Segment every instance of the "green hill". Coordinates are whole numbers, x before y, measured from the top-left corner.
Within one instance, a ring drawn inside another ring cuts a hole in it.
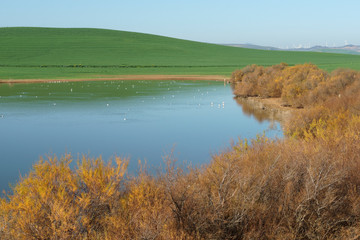
[[[283,62],[294,64],[309,62],[316,64],[325,69],[330,70],[340,67],[347,67],[360,70],[360,56],[340,54],[304,52],[287,52],[256,50],[232,47],[177,39],[147,34],[100,29],[40,28],[15,27],[17,28],[0,28],[0,78],[4,79],[13,78],[53,78],[62,77],[69,78],[78,77],[82,78],[107,75],[136,74],[217,74],[230,75],[233,70],[250,64],[271,65]]]

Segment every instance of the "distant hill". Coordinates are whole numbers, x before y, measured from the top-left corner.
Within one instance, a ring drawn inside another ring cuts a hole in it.
[[[272,51],[282,50],[279,48],[267,46],[263,46],[251,44],[224,44],[225,46],[229,46],[236,47],[252,49],[263,50],[274,50]]]
[[[263,46],[251,44],[223,44],[226,46],[230,46],[243,48],[254,49],[263,50],[284,51],[295,51],[316,52],[336,53],[341,54],[351,54],[360,55],[360,46],[358,45],[348,45],[337,47],[316,46],[315,46],[308,48],[294,48],[284,49],[273,47],[267,46]]]
[[[346,46],[336,47],[317,46],[315,46],[310,48],[306,48],[290,49],[293,51],[304,51],[323,52],[334,53],[347,54],[351,54],[360,55],[360,46],[356,45],[344,45]]]
[[[348,67],[360,69],[360,57],[353,55],[343,55],[324,53],[280,51],[266,51],[262,50],[219,45],[178,39],[148,34],[113,30],[80,28],[47,28],[13,27],[11,28],[0,28],[0,78],[38,78],[58,76],[75,77],[79,74],[83,77],[114,74],[223,74],[230,75],[232,71],[250,64],[255,64],[267,66],[284,62],[292,65],[308,62],[312,62],[327,70],[331,70],[337,67]],[[37,67],[43,67],[40,71]]]

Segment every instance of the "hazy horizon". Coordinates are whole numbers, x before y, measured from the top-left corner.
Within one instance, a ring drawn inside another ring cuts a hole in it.
[[[343,46],[349,44],[360,45],[360,33],[355,29],[359,29],[360,19],[358,12],[360,2],[355,0],[345,0],[341,1],[331,0],[324,0],[312,1],[308,0],[285,2],[279,0],[267,1],[263,0],[251,1],[245,1],[227,0],[220,2],[213,0],[206,0],[171,2],[163,0],[151,1],[140,0],[136,1],[123,1],[109,0],[102,2],[91,0],[79,0],[75,1],[67,0],[57,2],[38,0],[29,1],[23,0],[0,2],[0,27],[13,27],[17,26],[38,27],[61,27],[70,28],[77,27],[110,29],[146,33],[195,41],[222,44],[241,44],[250,43],[255,45],[268,46],[280,48],[309,47],[318,45],[325,46]]]

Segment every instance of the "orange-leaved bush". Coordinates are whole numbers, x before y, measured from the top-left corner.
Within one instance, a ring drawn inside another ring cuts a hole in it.
[[[71,156],[67,154],[60,159],[55,156],[49,156],[47,160],[40,160],[34,167],[27,177],[22,178],[13,190],[13,194],[7,196],[8,200],[2,202],[2,216],[6,216],[5,232],[14,239],[79,239],[84,236],[91,237],[96,236],[101,237],[106,233],[108,224],[107,218],[122,207],[120,199],[123,197],[123,184],[127,161],[116,157],[114,167],[111,163],[105,164],[101,158],[91,159],[84,157],[75,170],[71,169],[70,164],[73,160]]]

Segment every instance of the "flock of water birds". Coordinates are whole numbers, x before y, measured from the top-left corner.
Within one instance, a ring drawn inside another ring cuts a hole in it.
[[[82,83],[80,86],[76,85],[72,82],[64,82],[56,81],[46,84],[42,84],[37,87],[50,90],[53,87],[49,84],[68,84],[70,88],[68,88],[68,93],[73,94],[83,94],[80,96],[90,98],[95,94],[99,94],[103,97],[102,101],[105,101],[107,97],[110,97],[111,100],[121,100],[122,96],[122,91],[127,91],[132,90],[131,94],[135,94],[141,98],[140,102],[145,103],[148,99],[157,100],[161,99],[168,101],[168,105],[172,105],[172,101],[167,100],[170,99],[175,99],[177,93],[183,92],[188,94],[187,90],[185,90],[187,86],[192,84],[190,83],[184,83],[184,89],[182,85],[175,81],[159,82],[157,87],[162,91],[164,91],[160,93],[160,97],[156,96],[157,93],[155,91],[155,96],[151,94],[151,91],[146,93],[146,88],[141,89],[134,91],[138,86],[135,84],[124,84],[124,81],[104,81],[104,87],[106,88],[101,89],[99,93],[96,92],[94,93],[83,91],[87,88],[91,89],[93,82]],[[209,94],[209,90],[202,92],[200,88],[195,89],[193,87],[188,89],[189,91],[193,91],[193,100],[199,99],[200,101],[202,96]],[[36,99],[42,98],[41,96],[35,95],[36,96],[26,95],[30,92],[21,91],[18,95],[19,98],[27,98],[32,97]],[[210,108],[225,108],[225,102],[215,103],[214,101],[210,101]],[[117,95],[118,99],[114,98],[114,96],[109,96],[105,95],[108,94],[106,89],[111,89],[108,93],[113,94],[114,87],[115,89],[120,91],[120,95]],[[200,106],[205,104],[201,102],[196,103],[192,102],[187,104],[189,104]],[[51,101],[49,104],[54,107],[58,106],[56,102]],[[147,81],[139,81],[137,82],[144,85],[148,84]],[[48,96],[57,95],[59,94],[57,93],[48,92]],[[105,107],[110,107],[112,101],[105,103]],[[1,119],[5,118],[5,114],[0,112],[0,117]],[[70,96],[65,94],[64,99],[68,98]],[[77,91],[77,87],[81,87],[81,91]],[[124,121],[128,120],[125,115],[123,118]],[[0,94],[0,98],[6,98],[6,96],[1,96]],[[50,100],[47,98],[43,98],[47,101]],[[62,100],[62,99],[57,96],[57,99]],[[216,88],[213,89],[216,91]],[[76,101],[76,98],[73,99]]]

